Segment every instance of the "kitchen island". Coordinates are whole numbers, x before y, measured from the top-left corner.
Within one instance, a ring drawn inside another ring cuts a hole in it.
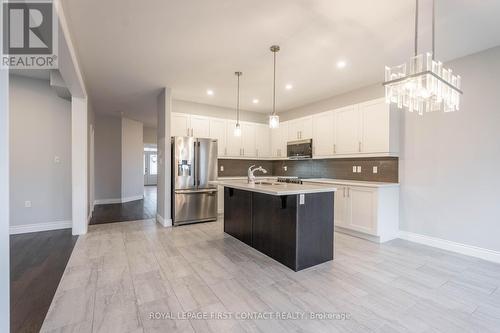
[[[337,189],[333,186],[328,187],[312,184],[308,185],[270,182],[259,182],[255,184],[233,181],[223,181],[218,184],[224,186],[224,231],[234,237],[292,269],[298,271],[333,259],[334,245],[334,193]]]

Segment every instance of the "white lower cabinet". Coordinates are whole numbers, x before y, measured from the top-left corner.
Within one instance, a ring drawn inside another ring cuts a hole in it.
[[[387,186],[354,186],[342,184],[328,183],[328,185],[336,185],[337,189],[334,201],[334,221],[336,231],[345,233],[373,241],[378,242],[384,242],[398,237],[399,229],[399,185]],[[309,184],[318,184],[317,182],[311,183]]]
[[[224,186],[220,185],[217,186],[218,190],[218,196],[217,200],[218,204],[218,214],[224,214]]]
[[[377,188],[361,187],[347,187],[347,200],[349,204],[347,212],[347,227],[357,231],[376,235],[377,233],[376,217],[377,213]]]

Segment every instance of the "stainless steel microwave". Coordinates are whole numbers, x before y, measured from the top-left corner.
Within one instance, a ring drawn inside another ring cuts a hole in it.
[[[313,153],[312,144],[312,139],[307,139],[303,140],[291,141],[287,142],[287,157],[291,159],[305,159],[312,158],[312,151]]]

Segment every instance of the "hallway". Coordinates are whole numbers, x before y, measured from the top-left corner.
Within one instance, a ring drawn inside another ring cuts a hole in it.
[[[156,215],[157,195],[157,186],[144,186],[144,199],[124,203],[96,205],[90,222],[91,225],[138,220],[151,219],[155,219]]]

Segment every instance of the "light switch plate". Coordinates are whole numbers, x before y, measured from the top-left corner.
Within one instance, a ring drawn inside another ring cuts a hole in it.
[[[283,170],[286,171],[287,171],[287,166],[283,166]]]
[[[373,173],[376,174],[378,173],[378,167],[377,166],[373,166]]]
[[[224,172],[224,167],[222,164],[220,167],[220,171],[223,172]]]
[[[31,208],[32,205],[31,201],[25,201],[25,208]]]
[[[304,194],[300,194],[299,197],[299,203],[300,205],[304,205],[305,203],[305,196]]]
[[[357,169],[356,166],[353,166],[353,173],[357,173]]]
[[[54,159],[54,163],[59,164],[61,162],[61,158],[59,156],[55,156]]]
[[[357,173],[361,173],[361,169],[362,171],[361,167],[362,166],[357,166]]]

